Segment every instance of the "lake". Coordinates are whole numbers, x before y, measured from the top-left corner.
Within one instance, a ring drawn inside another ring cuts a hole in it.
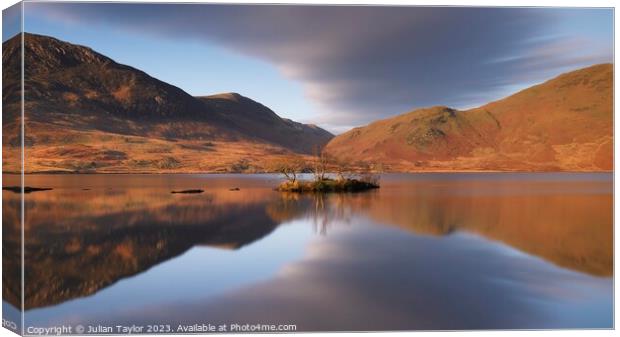
[[[60,324],[107,325],[171,324],[174,333],[178,324],[295,324],[298,331],[607,328],[613,328],[613,174],[428,173],[430,174],[383,174],[379,190],[350,194],[306,195],[281,193],[272,190],[281,179],[274,175],[27,175],[26,185],[54,189],[25,194],[25,327],[46,327]],[[15,307],[19,302],[19,194],[3,191],[4,281],[4,314],[20,319]],[[171,190],[204,189],[201,194],[170,194]],[[17,176],[4,175],[4,186],[15,184]]]

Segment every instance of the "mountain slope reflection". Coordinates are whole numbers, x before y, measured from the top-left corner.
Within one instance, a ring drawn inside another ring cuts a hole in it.
[[[309,205],[291,205],[300,202],[300,196],[288,195],[288,204],[284,203],[286,209],[295,209],[309,217],[321,233],[327,233],[329,225],[335,220],[349,222],[352,215],[360,215],[370,218],[376,223],[395,227],[419,235],[445,236],[460,231],[475,233],[493,241],[498,241],[566,268],[599,276],[611,276],[613,271],[613,254],[612,197],[608,185],[595,183],[585,186],[579,183],[560,182],[556,184],[532,183],[493,183],[495,191],[490,193],[478,193],[485,183],[459,184],[451,183],[449,188],[442,188],[436,184],[419,183],[395,187],[388,182],[381,192],[372,191],[367,193],[314,196]],[[391,192],[383,193],[392,186]]]
[[[286,228],[315,228],[315,235],[303,246],[305,254],[281,264],[277,272],[266,278],[228,288],[216,294],[200,296],[201,290],[189,297],[169,299],[164,305],[147,303],[103,318],[95,314],[79,316],[74,321],[130,324],[157,321],[173,325],[201,323],[206,316],[211,324],[241,323],[296,324],[300,331],[364,331],[375,330],[609,328],[613,326],[613,281],[610,276],[612,263],[611,234],[611,192],[609,180],[580,182],[560,181],[452,181],[446,184],[440,180],[392,181],[387,177],[380,190],[366,193],[315,195],[280,194],[267,206],[269,215],[284,223],[275,233],[262,241],[266,246],[283,244],[278,240],[271,240]],[[256,266],[261,268],[261,261],[245,258],[229,268]]]
[[[432,236],[438,238],[460,232],[468,232],[541,258],[559,266],[595,276],[610,276],[613,270],[612,211],[611,178],[577,181],[516,180],[508,176],[490,181],[478,180],[469,176],[465,180],[447,181],[445,176],[419,178],[387,176],[380,190],[353,194],[306,195],[279,193],[272,190],[273,178],[262,176],[248,178],[232,177],[168,176],[139,177],[131,176],[28,176],[34,186],[50,186],[55,190],[26,195],[25,243],[26,277],[25,309],[44,307],[93,294],[125,277],[139,274],[196,246],[207,245],[220,248],[239,249],[267,236],[280,224],[298,220],[315,226],[317,233],[329,236],[334,226],[349,225],[354,232],[364,222],[376,227],[394,227],[403,236]],[[5,270],[20,268],[14,259],[9,259],[11,248],[18,257],[20,231],[16,220],[5,216],[3,232],[5,243],[3,263]],[[17,306],[20,283],[17,272],[3,275],[5,299]],[[205,193],[193,195],[169,194],[173,188],[193,188],[198,186],[205,189]],[[19,195],[3,193],[3,207],[19,207]],[[229,186],[239,186],[241,191],[229,191]],[[81,190],[86,181],[91,190]]]
[[[82,191],[62,190],[55,195],[41,195],[28,201],[26,207],[25,242],[25,277],[28,281],[25,288],[25,308],[28,309],[56,304],[66,300],[92,294],[122,278],[140,273],[157,264],[179,255],[196,245],[206,245],[229,249],[237,249],[269,234],[279,224],[266,213],[270,191],[260,193],[251,200],[246,197],[234,198],[219,191],[193,196],[176,196],[172,198],[164,190],[142,190],[126,189],[120,191],[87,194]],[[14,245],[6,245],[18,250],[19,230],[14,222],[5,222],[5,226],[16,230],[5,231],[5,240]],[[5,289],[19,287],[19,280],[5,283]],[[20,303],[18,296],[6,296],[13,305]],[[18,294],[18,289],[6,289],[5,295]],[[7,267],[19,260],[6,259],[3,263]],[[19,203],[4,203],[18,208]]]

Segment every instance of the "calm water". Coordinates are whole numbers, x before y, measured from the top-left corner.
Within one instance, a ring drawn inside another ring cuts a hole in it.
[[[50,187],[54,190],[26,194],[25,243],[26,251],[25,326],[48,326],[57,324],[250,323],[297,324],[297,330],[510,329],[551,328],[611,328],[613,324],[613,227],[611,174],[421,174],[383,176],[381,189],[365,193],[316,196],[277,193],[271,189],[280,179],[267,175],[27,175],[27,186]],[[19,302],[18,265],[6,257],[19,255],[19,226],[11,210],[17,210],[19,194],[3,192],[4,217],[4,297],[14,304]],[[170,194],[171,190],[202,188],[203,194]],[[4,308],[10,313],[15,310],[5,301]],[[16,177],[4,176],[6,186]]]

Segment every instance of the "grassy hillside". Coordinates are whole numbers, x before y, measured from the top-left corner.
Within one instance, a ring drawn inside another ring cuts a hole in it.
[[[363,127],[356,128],[334,138],[326,147],[326,151],[340,158],[384,163],[390,169],[403,171],[426,170],[497,170],[520,171],[604,171],[613,169],[613,107],[612,103],[613,69],[612,64],[602,64],[564,74],[540,85],[534,86],[503,99],[474,109],[459,111],[446,107],[435,107],[415,110],[393,118],[378,121]]]
[[[313,148],[325,145],[334,135],[313,125],[306,125],[282,118],[263,105],[238,94],[225,94],[217,96],[194,97],[176,87],[154,78],[139,70],[116,62],[86,47],[75,45],[45,36],[26,33],[24,48],[25,76],[25,151],[27,172],[235,172],[261,171],[272,158],[293,153],[310,154]],[[6,173],[19,171],[19,120],[21,108],[20,82],[21,44],[20,35],[3,42],[3,151],[3,169]]]

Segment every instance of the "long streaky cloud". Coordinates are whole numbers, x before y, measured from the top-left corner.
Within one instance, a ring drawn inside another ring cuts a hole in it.
[[[471,106],[496,98],[510,88],[539,81],[560,72],[595,63],[612,62],[612,41],[593,41],[586,36],[562,34],[558,27],[566,15],[578,20],[581,9],[535,8],[407,7],[254,5],[49,3],[29,3],[34,13],[52,16],[59,20],[88,24],[104,24],[136,34],[148,34],[163,38],[197,40],[222,46],[272,63],[286,76],[305,85],[307,96],[323,108],[319,123],[335,129],[364,124],[372,120],[403,112],[415,107],[434,105]],[[612,28],[613,20],[607,9],[599,9]]]

